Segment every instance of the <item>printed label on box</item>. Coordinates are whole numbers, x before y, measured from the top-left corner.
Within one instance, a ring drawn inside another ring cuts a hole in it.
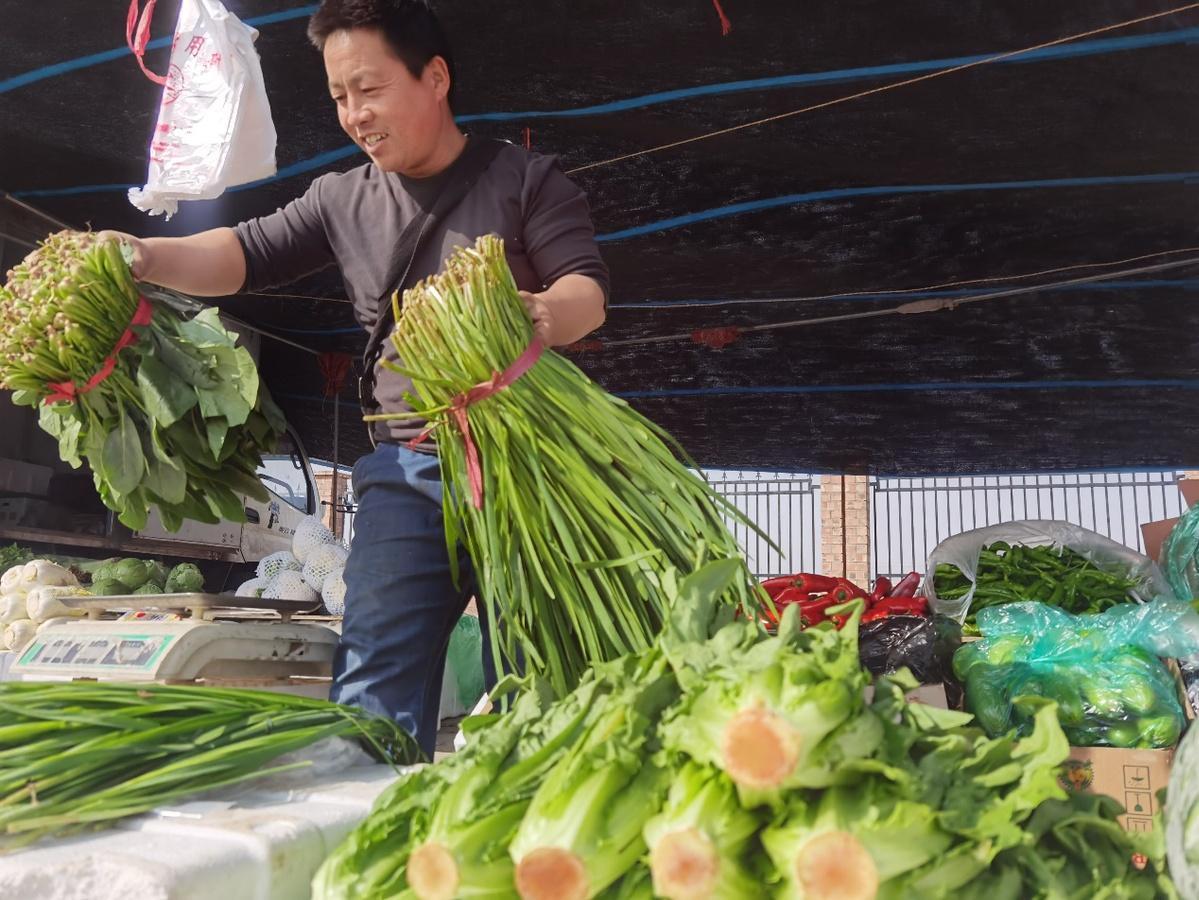
[[[1124,784],[1125,788],[1147,790],[1151,790],[1149,769],[1145,766],[1136,766],[1126,765],[1123,767],[1124,775]]]
[[[1153,798],[1152,794],[1143,792],[1126,792],[1125,799],[1125,808],[1129,815],[1152,815],[1155,811],[1153,807]]]

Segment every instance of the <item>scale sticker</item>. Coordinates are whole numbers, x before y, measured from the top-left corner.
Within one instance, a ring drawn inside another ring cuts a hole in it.
[[[107,634],[90,637],[74,636],[62,636],[36,640],[20,661],[20,665],[54,668],[65,667],[82,667],[127,670],[135,669],[151,671],[177,636],[173,634],[153,635],[122,635]]]

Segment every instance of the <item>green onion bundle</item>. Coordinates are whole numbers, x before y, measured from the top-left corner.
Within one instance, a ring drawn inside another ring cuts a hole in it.
[[[67,834],[147,811],[182,797],[296,767],[306,763],[271,766],[271,760],[329,737],[357,738],[381,760],[401,764],[415,762],[420,754],[411,738],[391,720],[325,701],[273,692],[221,688],[79,682],[0,682],[0,851],[21,847],[44,837]]]
[[[132,530],[144,528],[150,506],[158,506],[163,524],[174,532],[186,518],[214,524],[223,520],[244,521],[244,495],[265,501],[269,497],[256,476],[262,453],[273,450],[286,422],[260,382],[253,359],[222,326],[214,308],[186,320],[167,303],[141,297],[118,244],[83,232],[58,232],[12,270],[0,292],[0,387],[13,391],[13,403],[40,408],[40,426],[58,440],[61,459],[78,468],[86,458],[103,502]]]
[[[410,398],[414,414],[434,424],[444,481],[447,537],[452,553],[460,538],[471,556],[491,621],[502,623],[491,631],[496,658],[512,663],[523,656],[525,668],[547,678],[560,697],[572,688],[588,665],[649,647],[668,613],[662,580],[672,568],[687,573],[706,560],[742,556],[723,518],[741,515],[681,462],[682,451],[664,431],[600,387],[562,356],[547,350],[531,368],[511,384],[465,408],[471,438],[483,467],[482,504],[473,502],[466,442],[453,406],[455,398],[505,370],[526,351],[533,339],[532,323],[506,262],[502,241],[489,235],[450,258],[443,273],[407,290],[392,338],[419,395]],[[755,613],[759,602],[752,578],[744,571],[723,597],[725,602]]]

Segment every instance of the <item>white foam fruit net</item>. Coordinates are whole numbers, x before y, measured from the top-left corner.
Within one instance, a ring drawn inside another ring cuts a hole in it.
[[[333,572],[343,568],[348,557],[348,552],[341,544],[328,544],[317,548],[311,553],[303,569],[303,577],[306,583],[318,593],[322,591],[326,580]]]

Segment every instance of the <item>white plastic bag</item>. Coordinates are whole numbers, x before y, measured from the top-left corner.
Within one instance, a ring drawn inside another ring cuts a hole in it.
[[[168,219],[177,211],[179,200],[215,199],[227,188],[274,175],[276,138],[258,56],[252,44],[259,33],[228,12],[218,0],[182,0],[173,40],[168,75],[164,78],[148,71],[142,59],[155,0],[149,1],[134,34],[139,0],[132,0],[127,27],[127,40],[146,74],[164,87],[156,128],[150,144],[148,180],[143,189],[129,189],[129,200],[136,208],[153,215],[165,213]]]
[[[942,541],[932,552],[927,560],[924,592],[934,612],[962,621],[968,614],[973,597],[978,563],[982,549],[995,542],[1003,541],[1013,545],[1066,547],[1080,554],[1105,571],[1126,575],[1141,582],[1140,600],[1148,600],[1163,594],[1170,595],[1170,588],[1161,569],[1149,557],[1097,533],[1066,522],[1050,520],[1026,520],[998,524],[965,532]],[[934,586],[936,567],[942,563],[957,566],[972,584],[969,592],[959,600],[943,600],[937,597]]]

